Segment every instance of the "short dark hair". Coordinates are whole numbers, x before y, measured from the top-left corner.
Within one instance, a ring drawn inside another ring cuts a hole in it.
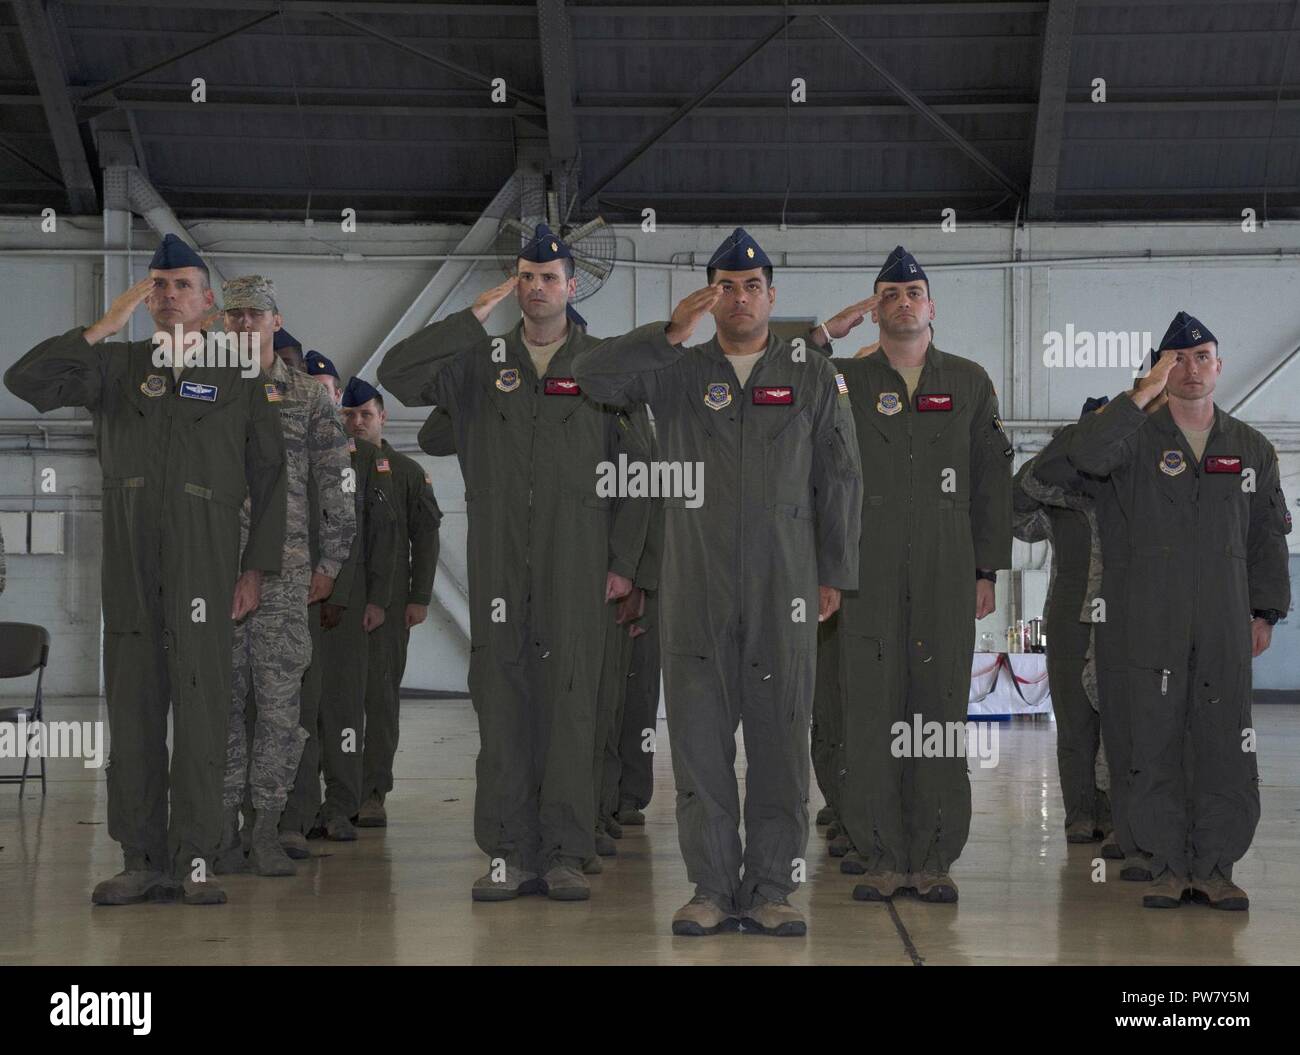
[[[760,268],[769,288],[773,283],[773,268],[770,266],[765,266]],[[710,267],[706,269],[706,281],[711,285],[717,270],[717,268]]]
[[[383,395],[377,391],[373,399],[378,405],[379,410],[383,411],[385,409]]]
[[[574,277],[576,268],[575,261],[570,257],[559,258],[564,267],[566,281]],[[532,261],[524,261],[521,256],[516,262],[516,273],[518,275],[520,262],[529,263],[536,263]]]

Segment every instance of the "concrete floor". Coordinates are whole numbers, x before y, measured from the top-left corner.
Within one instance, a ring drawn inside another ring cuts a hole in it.
[[[0,787],[0,964],[646,963],[1079,964],[1195,964],[1300,962],[1300,708],[1262,705],[1255,710],[1261,757],[1263,815],[1253,847],[1236,872],[1254,903],[1250,913],[1223,913],[1192,905],[1161,912],[1140,908],[1140,885],[1121,882],[1112,863],[1107,883],[1089,881],[1095,848],[1064,843],[1051,722],[1028,720],[1002,727],[998,768],[973,770],[975,812],[969,845],[953,873],[962,891],[959,905],[943,907],[900,898],[895,905],[852,902],[852,882],[826,854],[820,833],[810,840],[808,889],[795,897],[809,915],[807,939],[778,939],[739,934],[700,939],[672,937],[670,914],[691,895],[677,848],[667,736],[660,729],[656,795],[644,829],[629,829],[588,902],[563,904],[532,897],[505,904],[473,904],[468,889],[487,864],[473,842],[471,822],[477,733],[469,701],[405,701],[388,830],[363,830],[357,844],[311,843],[317,855],[292,878],[227,877],[230,904],[211,908],[157,905],[94,909],[88,901],[93,882],[119,871],[122,857],[106,831],[104,774],[73,761],[53,761],[48,795],[31,786],[20,804],[16,784]],[[47,720],[103,719],[102,703],[86,700],[48,702]]]

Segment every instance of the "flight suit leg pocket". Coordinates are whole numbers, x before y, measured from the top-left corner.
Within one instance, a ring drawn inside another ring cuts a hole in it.
[[[102,517],[105,554],[112,553],[116,559],[103,561],[101,596],[105,630],[112,633],[129,633],[143,630],[146,601],[141,592],[152,584],[160,588],[161,571],[157,554],[146,552],[147,542],[142,527],[145,519],[146,477],[104,477],[102,484]]]

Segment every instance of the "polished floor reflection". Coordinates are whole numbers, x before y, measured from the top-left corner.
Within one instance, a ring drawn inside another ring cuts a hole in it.
[[[986,963],[1294,963],[1300,960],[1300,824],[1300,707],[1258,706],[1263,815],[1254,845],[1236,875],[1253,899],[1250,913],[1222,913],[1189,904],[1175,911],[1142,910],[1139,885],[1121,882],[1112,863],[1106,883],[1091,881],[1094,847],[1065,845],[1055,776],[1054,725],[1032,719],[1001,728],[999,766],[973,770],[975,812],[970,843],[954,872],[962,893],[959,905],[938,907],[903,898],[892,905],[858,903],[818,834],[809,842],[807,890],[795,896],[809,914],[806,940],[730,935],[704,939],[675,938],[667,932],[671,914],[690,894],[676,844],[668,738],[660,732],[656,794],[645,829],[629,829],[586,903],[554,903],[535,896],[504,904],[473,904],[468,889],[487,863],[473,843],[471,825],[477,733],[469,701],[405,701],[389,829],[364,831],[356,844],[311,843],[316,855],[292,878],[231,877],[228,906],[195,909],[178,905],[93,908],[88,895],[95,881],[119,871],[122,858],[106,832],[104,774],[74,761],[53,761],[47,796],[31,785],[20,803],[17,785],[0,785],[0,964],[523,963],[859,963],[900,965]],[[102,719],[102,705],[91,700],[47,702],[47,720]]]

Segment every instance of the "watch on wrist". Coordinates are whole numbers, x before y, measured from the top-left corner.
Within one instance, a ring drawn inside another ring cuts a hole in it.
[[[983,579],[996,584],[997,579],[997,575],[996,571],[981,569],[976,569],[975,576],[977,580]]]
[[[1270,609],[1257,609],[1252,611],[1252,616],[1266,621],[1271,626],[1275,625],[1282,616],[1284,614],[1278,610]]]

